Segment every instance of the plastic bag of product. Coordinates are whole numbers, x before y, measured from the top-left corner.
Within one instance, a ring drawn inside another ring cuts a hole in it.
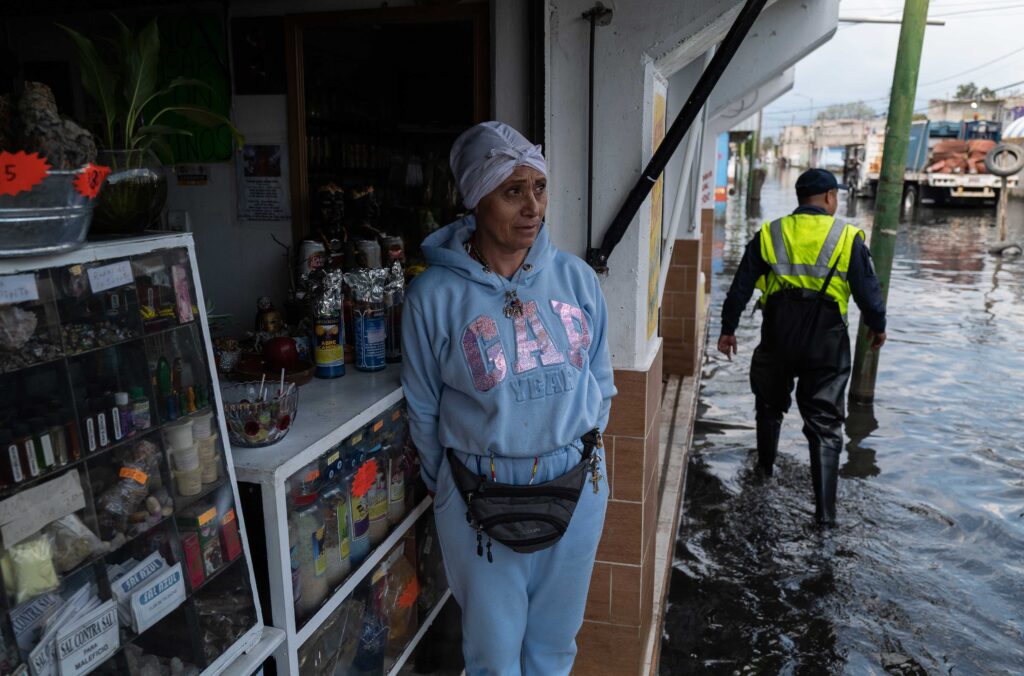
[[[59,573],[65,573],[75,568],[87,559],[97,555],[104,551],[103,543],[81,520],[76,514],[69,514],[53,522],[45,529],[51,540],[54,566]]]
[[[15,603],[20,604],[41,594],[58,589],[59,582],[52,558],[52,550],[49,539],[45,534],[40,533],[11,547],[7,553],[10,563],[10,569],[14,582],[14,595]]]
[[[386,617],[389,630],[387,649],[388,654],[393,655],[400,653],[416,630],[416,618],[417,600],[419,593],[419,583],[415,569],[405,556],[401,555],[389,566],[386,578],[385,589],[382,599],[382,614]]]
[[[159,482],[159,447],[146,439],[136,444],[123,461],[114,484],[101,494],[97,502],[97,514],[101,538],[107,540],[112,539],[116,534],[127,532],[129,516],[137,511],[149,494],[150,488]]]

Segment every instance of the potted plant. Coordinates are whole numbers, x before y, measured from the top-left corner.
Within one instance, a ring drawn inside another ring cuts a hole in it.
[[[157,150],[168,156],[173,155],[166,139],[174,135],[192,136],[191,131],[173,126],[176,115],[205,126],[225,125],[229,128],[237,144],[241,145],[243,138],[227,118],[200,105],[188,104],[160,106],[158,100],[181,87],[199,87],[209,89],[209,85],[199,80],[181,77],[161,84],[158,67],[160,43],[158,26],[155,18],[136,33],[114,15],[118,30],[117,38],[104,41],[106,48],[103,55],[92,40],[66,26],[58,24],[72,39],[76,47],[83,88],[97,103],[103,117],[98,137],[103,148],[100,153],[100,163],[110,167],[112,172],[96,204],[92,227],[94,232],[123,234],[144,230],[158,221],[166,201],[167,184]]]

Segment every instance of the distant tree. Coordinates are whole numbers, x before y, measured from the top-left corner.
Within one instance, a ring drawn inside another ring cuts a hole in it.
[[[926,113],[914,113],[912,116],[912,121],[924,121],[928,119]]]
[[[764,152],[772,149],[775,147],[776,143],[774,138],[770,136],[767,136],[762,139],[761,144],[762,152]]]
[[[817,120],[857,119],[863,120],[875,117],[876,111],[862,101],[843,103],[830,105],[818,113]]]
[[[973,82],[969,82],[958,85],[955,93],[954,98],[959,100],[986,99],[994,99],[998,96],[995,91],[987,87],[979,87]]]

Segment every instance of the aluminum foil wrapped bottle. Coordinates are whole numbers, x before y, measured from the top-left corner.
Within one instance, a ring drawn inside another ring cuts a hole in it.
[[[384,292],[388,269],[360,269],[345,274],[345,282],[350,287],[353,298],[353,322],[355,337],[355,361],[357,369],[363,371],[377,371],[385,368],[386,318]]]
[[[344,351],[344,324],[342,318],[344,275],[339,269],[311,272],[311,280],[314,284],[312,294],[313,333],[312,340],[316,376],[322,378],[337,378],[345,375]]]
[[[401,337],[401,322],[404,299],[404,273],[401,263],[395,260],[390,267],[384,293],[386,320],[386,332],[385,359],[387,363],[398,363],[402,362]]]

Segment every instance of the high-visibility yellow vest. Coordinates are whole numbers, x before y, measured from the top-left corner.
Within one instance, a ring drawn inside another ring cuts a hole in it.
[[[760,302],[764,303],[771,294],[786,288],[803,288],[816,291],[820,290],[833,264],[838,261],[826,295],[838,304],[844,320],[847,314],[848,302],[851,293],[847,278],[854,240],[858,237],[865,238],[863,231],[853,225],[843,224],[832,216],[808,214],[792,214],[762,225],[760,233],[760,246],[762,258],[771,266],[771,271],[757,280],[756,287],[763,292]]]

